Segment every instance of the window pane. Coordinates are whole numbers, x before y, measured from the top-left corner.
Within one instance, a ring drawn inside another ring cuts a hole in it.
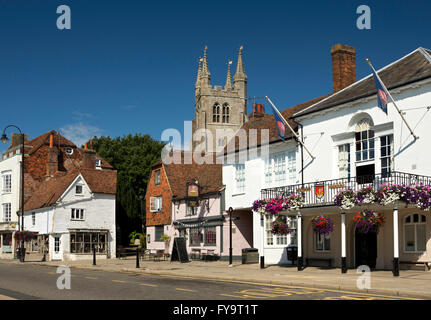
[[[328,251],[331,250],[331,239],[328,234],[327,236],[326,234],[325,239],[324,247],[325,249],[326,250]]]
[[[405,228],[405,250],[408,251],[415,251],[415,236],[414,225],[406,225]]]
[[[413,222],[416,223],[419,221],[419,215],[418,214],[414,214],[413,217]]]
[[[417,251],[425,251],[426,249],[426,225],[424,224],[419,224],[421,225],[417,225]]]
[[[323,250],[323,246],[322,235],[320,233],[316,233],[316,250],[319,251]]]

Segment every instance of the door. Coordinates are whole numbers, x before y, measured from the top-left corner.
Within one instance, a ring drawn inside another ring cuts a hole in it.
[[[52,260],[62,260],[62,256],[63,252],[61,242],[61,238],[63,238],[59,235],[57,235],[53,237],[53,245]]]
[[[377,233],[371,231],[366,234],[360,233],[355,230],[355,255],[356,267],[363,265],[367,265],[372,269],[376,267],[377,249]]]

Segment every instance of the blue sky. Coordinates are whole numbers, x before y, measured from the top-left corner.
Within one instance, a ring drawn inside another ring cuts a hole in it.
[[[235,67],[238,48],[243,44],[245,68],[248,78],[248,96],[269,95],[280,109],[289,107],[332,91],[332,81],[330,47],[339,42],[357,47],[357,80],[371,73],[364,59],[368,56],[376,68],[380,68],[421,46],[431,48],[429,14],[431,7],[430,1],[264,1],[159,1],[125,0],[121,1],[77,0],[70,1],[32,0],[0,0],[0,104],[2,112],[0,130],[9,124],[17,124],[32,138],[52,129],[60,130],[76,144],[94,135],[119,136],[130,133],[147,133],[159,140],[163,129],[174,128],[182,131],[185,122],[194,118],[194,87],[198,60],[207,44],[212,84],[224,85],[227,61],[232,58]],[[357,8],[361,3],[371,7],[371,30],[360,30],[356,28]],[[58,30],[56,26],[58,6],[64,4],[71,7],[71,30]]]

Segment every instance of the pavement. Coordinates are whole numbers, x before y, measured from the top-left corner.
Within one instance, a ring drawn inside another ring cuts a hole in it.
[[[400,270],[400,277],[394,277],[391,271],[372,271],[370,276],[369,289],[358,289],[357,282],[364,283],[361,279],[361,274],[357,273],[356,269],[350,269],[344,275],[339,268],[326,269],[315,267],[308,267],[299,272],[295,266],[268,265],[262,270],[259,264],[243,264],[235,261],[230,268],[227,261],[192,261],[187,263],[164,261],[140,260],[140,268],[136,268],[136,259],[131,257],[127,259],[100,259],[94,266],[92,260],[70,261],[49,261],[45,262],[35,261],[26,261],[25,264],[41,265],[54,267],[64,265],[72,268],[97,270],[101,271],[159,275],[194,279],[198,279],[261,284],[284,285],[320,289],[345,290],[402,297],[407,296],[431,299],[431,272],[420,270]],[[9,260],[9,263],[21,264],[18,260]]]

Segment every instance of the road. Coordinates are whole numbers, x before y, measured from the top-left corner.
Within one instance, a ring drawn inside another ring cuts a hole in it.
[[[32,300],[36,299],[53,300],[191,300],[343,300],[386,300],[409,299],[408,297],[398,297],[349,291],[343,291],[276,285],[265,285],[257,283],[183,278],[175,276],[161,276],[80,269],[71,268],[70,289],[57,289],[57,280],[63,273],[56,273],[57,269],[53,267],[25,264],[13,264],[0,260],[0,299],[7,299]]]

